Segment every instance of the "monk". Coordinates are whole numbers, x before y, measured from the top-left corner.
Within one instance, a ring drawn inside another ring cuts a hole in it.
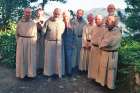
[[[32,78],[36,76],[36,49],[37,33],[37,29],[36,25],[32,19],[31,18],[31,9],[29,8],[25,8],[24,11],[24,15],[18,23],[17,25],[16,34],[16,41],[17,45],[16,50],[16,77],[23,79],[26,76]]]
[[[82,38],[83,28],[86,24],[86,22],[83,17],[84,13],[85,12],[81,9],[78,9],[76,14],[76,18],[72,20],[71,21],[74,28],[74,32],[76,36],[76,40],[75,41],[76,47],[74,51],[75,51],[75,57],[76,59],[73,65],[73,67],[77,68],[79,66],[80,60],[80,51],[82,47]]]
[[[88,70],[88,78],[93,79],[96,81],[97,81],[98,77],[98,73],[100,61],[100,55],[101,57],[100,52],[100,50],[99,45],[101,41],[101,37],[102,38],[105,31],[105,27],[103,23],[103,17],[101,15],[97,15],[95,18],[95,22],[96,24],[94,28],[93,27],[93,32],[91,36],[91,44],[92,42],[90,57],[89,65]]]
[[[119,18],[116,13],[116,8],[114,4],[110,4],[107,6],[107,10],[108,14],[104,19],[104,22],[108,22],[106,21],[108,16],[113,15],[111,16],[115,16],[116,22],[116,26],[118,26],[119,22]]]
[[[63,21],[61,17],[62,14],[61,9],[57,8],[55,8],[53,12],[53,16],[48,19],[45,23],[44,28],[43,26],[43,31],[46,32],[45,39],[45,50],[44,67],[44,75],[49,76],[51,76],[56,74],[57,75],[61,78],[63,76],[65,72],[65,68],[64,59],[62,55],[63,55],[62,44],[62,35],[64,31],[65,26]]]
[[[80,58],[79,69],[81,71],[87,71],[88,69],[89,58],[90,54],[91,44],[91,35],[93,31],[94,25],[94,18],[93,14],[89,13],[91,14],[88,14],[87,18],[88,22],[88,24],[86,24],[83,28],[82,42],[82,46],[80,54]]]
[[[118,56],[118,51],[117,51],[120,46],[120,44],[122,36],[120,28],[117,26],[116,25],[116,21],[117,21],[115,17],[116,16],[109,16],[107,17],[106,28],[107,30],[103,37],[103,39],[102,39],[100,44],[99,45],[100,50],[101,48],[101,53],[99,74],[98,82],[103,86],[108,85],[106,86],[110,89],[115,89],[115,85],[116,77],[117,70]]]

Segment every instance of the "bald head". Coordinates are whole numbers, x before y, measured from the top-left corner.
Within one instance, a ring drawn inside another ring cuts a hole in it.
[[[109,14],[109,15],[114,14],[116,9],[114,4],[110,4],[107,6],[107,10]]]
[[[53,12],[54,19],[55,18],[59,18],[61,14],[61,9],[59,8],[55,8]]]
[[[106,24],[108,25],[112,25],[113,26],[114,25],[115,27],[116,21],[117,21],[115,16],[109,16],[108,15]]]
[[[87,19],[89,23],[89,24],[93,24],[94,20],[94,17],[92,13],[91,13],[87,15]]]
[[[97,15],[95,18],[95,22],[97,26],[99,26],[103,24],[103,19],[102,15]]]
[[[31,9],[32,8],[28,8],[28,7],[24,9],[24,17],[26,18],[30,18],[32,13],[30,12],[32,12]]]

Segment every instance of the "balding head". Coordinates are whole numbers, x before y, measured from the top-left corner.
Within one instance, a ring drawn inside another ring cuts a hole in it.
[[[95,18],[95,22],[97,26],[99,26],[103,24],[103,19],[102,15],[97,15]]]
[[[94,20],[94,17],[92,13],[91,13],[87,15],[87,19],[89,23],[89,24],[93,24]]]
[[[106,24],[108,25],[112,25],[113,26],[114,25],[115,27],[116,23],[117,20],[115,16],[108,16],[106,22],[107,20]]]
[[[30,18],[32,13],[30,12],[32,12],[31,9],[32,8],[28,8],[28,7],[24,9],[24,17],[26,18]]]
[[[107,6],[107,10],[109,14],[109,15],[114,14],[116,9],[114,4],[110,4]]]
[[[55,18],[59,18],[60,17],[62,13],[60,8],[55,8],[53,12],[54,19]]]

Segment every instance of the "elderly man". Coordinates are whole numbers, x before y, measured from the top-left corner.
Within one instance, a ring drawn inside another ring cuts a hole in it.
[[[90,52],[91,46],[91,35],[93,31],[94,25],[94,19],[93,14],[89,13],[91,14],[88,14],[87,18],[88,22],[89,23],[85,25],[83,29],[82,42],[82,46],[80,54],[80,58],[79,69],[81,71],[87,71],[88,67],[89,59],[90,54],[89,56]]]
[[[68,11],[64,11],[63,16],[64,21],[65,25],[65,30],[63,34],[63,45],[64,51],[65,65],[65,71],[66,75],[71,76],[72,76],[73,72],[73,68],[72,65],[74,61],[73,62],[74,58],[74,51],[73,53],[75,46],[75,36],[72,25],[71,26],[70,17],[70,12]]]
[[[16,32],[16,39],[17,43],[16,54],[16,77],[23,78],[27,75],[27,76],[32,78],[36,76],[36,49],[37,33],[37,29],[36,25],[33,21],[32,19],[31,21],[31,9],[29,8],[25,8],[24,11],[24,15],[20,21],[18,22]]]
[[[105,26],[103,24],[103,17],[101,15],[97,15],[95,18],[95,21],[96,25],[93,29],[93,32],[91,37],[91,41],[92,45],[91,50],[90,58],[88,70],[88,78],[93,79],[97,81],[98,77],[98,72],[100,61],[100,52],[99,45],[103,36],[103,35],[105,32]]]
[[[107,85],[108,88],[110,89],[114,89],[115,87],[115,83],[117,70],[118,54],[117,49],[119,48],[122,36],[120,28],[117,26],[116,25],[116,20],[115,16],[109,16],[107,17],[106,28],[107,30],[103,37],[99,46],[101,50],[101,58],[100,58],[101,60],[99,72],[99,79],[98,77],[99,82],[102,86]]]
[[[117,26],[119,22],[119,18],[116,13],[116,8],[114,4],[110,4],[107,6],[107,10],[108,14],[106,18],[105,16],[104,22],[106,22],[108,16],[115,16],[116,22],[116,26]]]
[[[77,12],[76,17],[77,15],[77,18],[73,20],[72,21],[72,25],[74,28],[74,32],[76,36],[76,40],[75,41],[76,45],[75,54],[76,61],[74,63],[76,64],[73,64],[73,67],[77,67],[79,65],[80,61],[80,52],[82,45],[82,38],[83,28],[86,24],[86,22],[83,18],[84,12],[82,9],[78,9]]]
[[[62,56],[62,35],[64,31],[65,26],[63,21],[61,17],[61,9],[57,8],[55,8],[53,13],[53,17],[50,17],[46,22],[43,28],[43,32],[44,31],[46,32],[45,43],[45,56],[44,71],[44,75],[50,76],[56,74],[60,77],[62,77],[63,74],[64,76],[64,58]]]
[[[44,11],[40,8],[36,10],[36,18],[34,20],[37,26],[37,69],[40,73],[41,72],[43,71],[44,63],[44,49],[45,51],[44,46],[44,36],[42,30],[43,27],[45,22]]]

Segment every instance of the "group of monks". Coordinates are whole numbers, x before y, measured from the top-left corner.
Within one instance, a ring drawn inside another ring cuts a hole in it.
[[[23,17],[19,21],[17,25],[16,34],[16,41],[17,45],[16,52],[16,77],[23,79],[24,77],[33,78],[37,76],[37,70],[42,69],[44,75],[47,76],[58,75],[60,78],[65,75],[70,76],[78,69],[78,71],[83,72],[83,71],[88,73],[88,78],[95,80],[97,82],[103,86],[107,86],[110,89],[115,89],[115,83],[117,70],[118,54],[118,48],[119,48],[122,36],[120,27],[118,25],[118,18],[115,14],[116,10],[114,4],[109,4],[107,8],[108,14],[105,18],[101,15],[96,15],[95,18],[91,12],[87,16],[87,21],[83,19],[84,12],[82,9],[78,9],[75,17],[71,17],[71,13],[67,10],[63,11],[59,8],[55,8],[52,16],[47,19],[44,14],[44,11],[40,8],[36,10],[36,18],[34,19],[31,18],[31,8],[25,8]]]

